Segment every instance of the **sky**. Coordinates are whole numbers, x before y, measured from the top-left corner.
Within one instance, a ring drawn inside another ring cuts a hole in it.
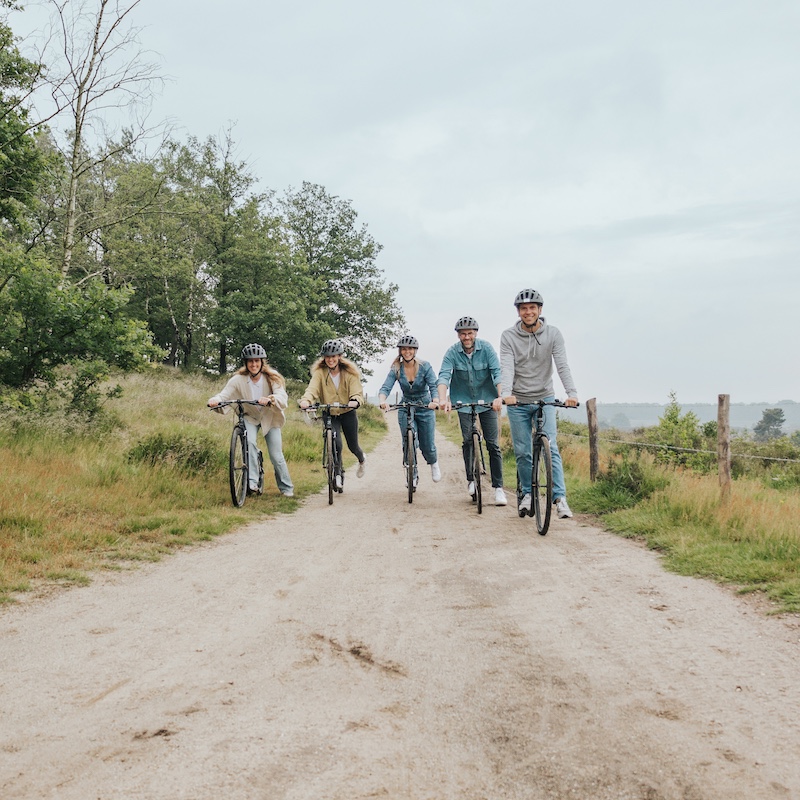
[[[157,55],[168,81],[152,107],[152,119],[170,118],[177,136],[217,137],[232,125],[239,158],[248,162],[262,189],[284,190],[310,180],[349,202],[383,249],[377,261],[388,282],[396,284],[408,331],[420,340],[419,356],[439,368],[445,349],[455,342],[454,321],[465,313],[479,320],[479,335],[499,349],[500,334],[518,318],[512,300],[522,288],[536,288],[544,298],[543,317],[561,330],[581,401],[667,403],[672,391],[682,403],[715,402],[722,392],[734,402],[800,401],[800,360],[795,318],[800,292],[800,8],[796,0],[569,0],[559,3],[530,0],[410,0],[398,5],[375,0],[308,0],[298,3],[256,0],[143,0],[134,13],[143,46]],[[43,18],[34,3],[10,20],[20,36],[40,29]],[[384,361],[370,364],[366,392],[375,396],[396,353],[389,350]]]

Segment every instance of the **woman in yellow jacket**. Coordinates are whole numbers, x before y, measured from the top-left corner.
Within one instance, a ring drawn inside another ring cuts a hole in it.
[[[311,366],[311,379],[299,403],[300,408],[307,409],[314,403],[332,404],[340,403],[349,407],[330,410],[333,428],[336,471],[335,477],[336,487],[340,492],[343,488],[344,470],[341,465],[341,436],[344,435],[348,448],[356,457],[359,464],[356,477],[363,477],[365,469],[365,455],[358,442],[358,419],[355,411],[363,402],[363,390],[358,369],[354,363],[343,357],[344,347],[340,340],[327,340],[321,348],[321,357]]]

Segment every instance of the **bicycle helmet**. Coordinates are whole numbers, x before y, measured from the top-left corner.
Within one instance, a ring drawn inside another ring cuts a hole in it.
[[[340,355],[344,353],[344,346],[340,339],[332,339],[324,342],[321,349],[321,356]]]
[[[266,359],[267,355],[263,347],[260,344],[252,343],[246,345],[241,352],[242,361],[245,362],[249,359]]]
[[[457,321],[455,325],[455,331],[468,330],[478,330],[479,326],[477,321],[474,317],[468,316],[462,316]]]
[[[397,345],[398,348],[407,347],[415,348],[419,348],[419,344],[417,339],[413,336],[409,335],[404,335],[398,340]]]
[[[543,306],[543,299],[540,293],[534,289],[524,289],[517,294],[514,301],[514,305],[518,308],[521,304],[528,303],[535,303]]]

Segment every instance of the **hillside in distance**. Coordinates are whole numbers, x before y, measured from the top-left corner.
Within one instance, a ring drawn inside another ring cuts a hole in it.
[[[622,430],[654,426],[665,413],[666,404],[646,403],[631,404],[617,403],[603,403],[598,400],[597,409],[599,423],[602,428],[612,427]],[[783,433],[788,434],[800,429],[800,402],[786,400],[775,403],[730,403],[730,424],[732,429],[737,431],[750,430],[760,421],[764,410],[770,408],[780,408],[784,411],[785,422],[783,426]],[[717,403],[686,404],[680,403],[682,413],[693,412],[701,423],[717,420]]]

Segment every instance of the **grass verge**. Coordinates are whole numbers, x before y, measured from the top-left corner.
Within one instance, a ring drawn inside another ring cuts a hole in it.
[[[86,584],[93,569],[122,569],[134,562],[155,560],[178,547],[207,540],[265,516],[293,511],[304,497],[319,490],[326,482],[321,463],[321,431],[318,424],[308,424],[293,402],[303,390],[299,384],[290,386],[290,410],[283,432],[284,450],[295,487],[295,499],[284,498],[277,490],[268,457],[265,452],[266,489],[262,497],[250,497],[241,510],[232,507],[228,485],[228,450],[233,414],[223,417],[206,409],[206,400],[218,390],[221,381],[160,368],[148,374],[122,377],[123,395],[109,402],[105,419],[88,427],[67,419],[32,420],[7,414],[0,429],[0,574],[0,603],[13,601],[15,594],[50,584]],[[370,451],[386,430],[381,411],[368,405],[359,411],[361,444]],[[345,466],[355,462],[345,447]]]

